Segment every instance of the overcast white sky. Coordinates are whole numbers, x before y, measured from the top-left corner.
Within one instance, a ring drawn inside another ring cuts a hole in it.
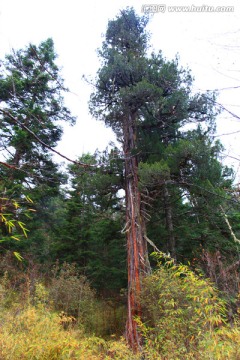
[[[59,56],[58,63],[62,68],[62,74],[66,84],[71,91],[66,100],[67,105],[78,118],[76,126],[72,128],[66,127],[64,137],[58,149],[68,156],[74,158],[84,152],[93,152],[97,147],[101,150],[105,148],[110,140],[114,140],[111,129],[105,129],[103,124],[92,119],[88,112],[88,101],[92,88],[82,81],[82,74],[94,77],[99,66],[96,49],[101,47],[108,20],[114,18],[119,10],[132,5],[140,15],[143,4],[153,4],[148,0],[108,1],[86,0],[88,1],[72,0],[0,0],[0,59],[13,48],[17,49],[25,46],[30,42],[37,44],[51,36],[54,40],[56,52]],[[155,51],[162,50],[165,57],[172,59],[178,52],[181,65],[190,67],[195,78],[194,90],[220,89],[240,86],[240,2],[236,0],[211,0],[204,2],[197,0],[163,0],[154,4],[165,4],[169,6],[200,6],[204,5],[213,6],[234,6],[234,12],[171,12],[167,10],[163,13],[155,13],[148,27],[152,35],[151,42]],[[221,90],[218,101],[234,113],[240,115],[240,88]],[[224,134],[240,130],[240,121],[227,114],[223,114],[218,121],[218,134]],[[226,148],[225,153],[240,159],[238,140],[240,133],[231,135],[225,135],[220,137]],[[228,158],[230,164],[234,161]]]

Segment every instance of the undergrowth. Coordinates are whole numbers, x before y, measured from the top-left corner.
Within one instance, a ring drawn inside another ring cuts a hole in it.
[[[132,353],[123,339],[119,335],[124,333],[125,315],[125,308],[122,304],[116,307],[114,302],[97,299],[86,278],[80,275],[74,265],[65,264],[60,268],[55,268],[52,278],[45,283],[43,277],[36,277],[32,283],[25,275],[4,273],[0,280],[0,360],[44,360],[67,359],[108,360],[112,359],[121,360],[235,360],[240,360],[240,329],[239,314],[235,315],[234,322],[229,325],[227,315],[227,304],[221,297],[219,292],[210,281],[196,274],[185,265],[175,265],[170,259],[158,257],[159,263],[158,269],[144,279],[141,301],[144,315],[142,320],[137,319],[139,328],[142,332],[143,344],[141,353],[137,354]]]
[[[205,360],[236,360],[240,359],[240,329],[239,325],[238,314],[236,314],[234,323],[232,327],[228,324],[227,313],[227,302],[221,297],[219,292],[209,280],[195,273],[187,266],[181,264],[176,266],[173,261],[165,256],[157,254],[158,268],[149,276],[145,278],[143,286],[142,296],[141,300],[145,315],[142,321],[138,320],[139,326],[142,332],[145,342],[144,350],[146,359],[153,360],[190,360],[194,359]]]
[[[61,315],[31,306],[17,311],[6,311],[2,316],[0,331],[0,358],[3,360],[26,359],[43,360],[68,359],[87,359],[91,360],[104,359],[128,359],[132,358],[132,354],[123,340],[113,341],[106,341],[100,337],[92,336],[86,336],[82,330],[71,327],[72,318],[65,317],[65,319]],[[68,329],[64,329],[62,325],[63,320],[69,323]]]

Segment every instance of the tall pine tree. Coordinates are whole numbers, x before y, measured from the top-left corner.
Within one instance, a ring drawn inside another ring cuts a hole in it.
[[[155,166],[157,173],[162,164],[157,164],[165,147],[179,136],[180,128],[187,123],[207,121],[210,127],[214,117],[214,113],[210,93],[207,97],[201,94],[191,95],[191,88],[192,79],[188,71],[179,68],[178,61],[166,61],[161,54],[147,56],[148,49],[146,27],[148,21],[146,17],[139,18],[133,9],[128,8],[120,13],[115,20],[109,21],[105,39],[102,49],[99,53],[102,60],[102,66],[99,70],[96,82],[96,91],[91,97],[91,111],[99,120],[104,120],[107,125],[112,127],[122,144],[125,167],[126,225],[128,260],[128,315],[126,329],[126,336],[132,348],[137,350],[141,345],[141,337],[135,319],[136,315],[141,317],[141,307],[138,300],[141,289],[141,278],[149,272],[149,264],[147,250],[147,242],[145,214],[145,202],[139,181],[139,162],[150,162],[149,152],[155,154]],[[169,230],[172,234],[170,206],[167,205],[169,224]],[[169,196],[167,187],[165,187],[165,200],[167,204]],[[174,240],[172,235],[171,247],[174,248]]]

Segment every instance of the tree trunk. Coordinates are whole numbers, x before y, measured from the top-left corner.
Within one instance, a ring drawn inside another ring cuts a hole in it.
[[[126,216],[127,252],[128,274],[128,311],[126,329],[126,337],[129,344],[133,350],[139,350],[141,346],[141,336],[135,318],[137,316],[141,318],[142,313],[140,304],[141,278],[150,270],[149,266],[147,248],[147,243],[145,237],[145,227],[144,220],[141,213],[141,198],[138,186],[138,170],[137,155],[133,153],[136,149],[136,137],[135,114],[130,114],[125,118],[123,126],[124,144],[123,148],[125,159],[125,179],[126,201]]]
[[[168,238],[167,249],[170,253],[171,257],[176,261],[176,243],[174,233],[173,219],[172,212],[172,207],[170,201],[170,195],[166,184],[164,184],[164,190],[163,188],[164,194],[165,213],[166,215],[166,225],[168,233]]]

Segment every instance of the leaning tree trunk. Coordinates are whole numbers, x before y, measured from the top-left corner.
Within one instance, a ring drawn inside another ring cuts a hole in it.
[[[128,311],[126,329],[126,337],[129,344],[133,350],[138,350],[141,346],[141,336],[135,318],[137,316],[141,318],[142,313],[140,301],[141,283],[141,279],[149,270],[149,266],[146,240],[145,235],[145,227],[144,220],[141,213],[141,197],[138,185],[138,170],[137,155],[133,153],[136,152],[136,135],[135,118],[134,114],[130,114],[125,118],[123,127],[124,137],[124,145],[123,147],[125,159],[125,179],[126,201],[126,223],[127,245],[128,280]]]

